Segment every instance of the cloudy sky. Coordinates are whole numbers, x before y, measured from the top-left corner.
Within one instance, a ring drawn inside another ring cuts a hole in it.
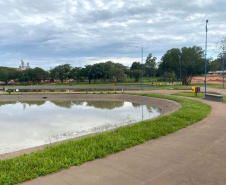
[[[160,60],[162,56],[168,49],[186,47],[197,45],[204,48],[205,44],[205,21],[209,18],[208,31],[208,56],[214,56],[214,48],[220,37],[226,34],[226,0],[188,0],[190,1],[175,0],[69,0],[0,0],[0,66],[4,66],[19,67],[21,59],[30,63],[31,67],[40,67],[47,69],[61,64],[70,63],[73,67],[78,66],[82,67],[88,64],[110,60],[130,66],[133,61],[140,60],[141,51],[133,46],[148,47],[144,52],[144,59],[150,52]]]

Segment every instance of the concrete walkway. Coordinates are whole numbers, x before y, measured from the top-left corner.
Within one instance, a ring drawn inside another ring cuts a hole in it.
[[[110,155],[105,158],[92,161],[79,166],[72,167],[69,169],[53,174],[42,177],[23,183],[23,185],[194,185],[226,185],[226,104],[217,102],[202,100],[204,102],[212,106],[212,113],[205,119],[188,127],[158,139],[152,140],[126,150],[116,154]]]
[[[207,91],[219,93],[225,96],[226,94],[226,89],[222,89],[210,88],[207,87]],[[203,91],[204,93],[205,89],[204,87],[203,87],[201,87],[201,91]]]

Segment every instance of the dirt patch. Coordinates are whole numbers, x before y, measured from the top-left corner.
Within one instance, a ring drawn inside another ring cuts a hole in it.
[[[207,76],[206,80],[207,78],[207,83],[210,84],[222,84],[223,78],[220,76],[214,77],[210,77]],[[204,85],[205,77],[193,77],[192,80],[193,83],[203,83]],[[226,77],[225,80],[226,81]],[[224,83],[226,84],[226,82]]]

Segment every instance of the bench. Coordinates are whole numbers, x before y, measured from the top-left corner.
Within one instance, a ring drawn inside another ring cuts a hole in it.
[[[222,95],[210,94],[205,94],[205,99],[215,101],[219,101],[219,102],[223,101],[223,96]]]

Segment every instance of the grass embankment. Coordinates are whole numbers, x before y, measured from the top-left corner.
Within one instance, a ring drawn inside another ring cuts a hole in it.
[[[168,134],[192,124],[205,118],[211,112],[211,107],[207,105],[197,101],[179,98],[178,97],[166,96],[154,94],[141,94],[144,96],[148,96],[167,99],[174,100],[182,104],[183,107],[170,115],[161,117],[157,119],[144,121],[137,124],[119,128],[113,131],[106,132],[80,139],[66,142],[56,146],[47,147],[46,149],[27,155],[21,156],[11,159],[0,161],[0,185],[6,185],[18,183],[64,169],[75,165],[79,165],[85,162],[104,157],[110,154],[119,152],[133,146],[158,137]]]
[[[203,93],[197,93],[197,97],[195,94],[196,93],[183,92],[181,93],[175,93],[171,95],[182,96],[186,97],[201,98],[205,98],[205,94]],[[226,96],[224,96],[223,101],[223,103],[226,103]],[[208,92],[211,94],[216,94],[218,93]]]

